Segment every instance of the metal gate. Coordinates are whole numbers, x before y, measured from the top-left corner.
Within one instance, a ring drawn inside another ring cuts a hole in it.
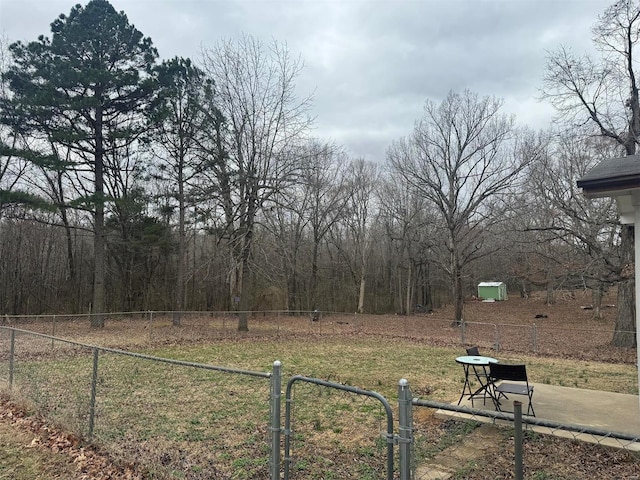
[[[284,440],[284,447],[285,451],[284,460],[284,479],[289,480],[290,467],[292,460],[290,455],[292,430],[291,425],[292,388],[294,383],[301,382],[317,385],[354,394],[373,398],[379,401],[382,405],[386,413],[386,420],[387,428],[384,436],[386,440],[387,460],[386,476],[387,480],[393,480],[394,470],[394,444],[398,441],[394,434],[393,413],[390,405],[384,397],[376,392],[364,390],[354,387],[313,378],[306,377],[297,375],[291,378],[287,383],[286,394]]]

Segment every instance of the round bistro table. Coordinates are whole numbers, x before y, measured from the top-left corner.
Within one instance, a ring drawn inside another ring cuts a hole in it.
[[[485,356],[461,356],[456,358],[456,362],[463,366],[465,379],[461,396],[458,402],[458,406],[466,395],[471,401],[473,407],[473,402],[476,397],[482,395],[484,402],[487,396],[493,398],[489,388],[490,384],[488,367],[490,363],[498,363],[497,359]],[[471,382],[474,378],[478,380],[480,387],[474,391],[471,389]],[[471,373],[473,371],[473,377]]]

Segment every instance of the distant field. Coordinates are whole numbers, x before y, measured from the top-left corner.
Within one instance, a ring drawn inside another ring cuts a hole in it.
[[[222,340],[273,339],[301,336],[305,337],[350,336],[381,336],[387,338],[399,338],[434,346],[478,345],[484,350],[500,351],[506,355],[528,355],[602,361],[616,363],[636,364],[637,352],[635,348],[619,348],[611,346],[616,316],[615,296],[612,292],[603,300],[602,319],[593,319],[593,310],[588,309],[591,300],[589,292],[558,292],[555,304],[547,305],[540,294],[525,298],[511,296],[507,301],[490,303],[466,301],[464,314],[466,329],[452,325],[452,306],[445,306],[432,312],[407,316],[323,313],[319,322],[312,322],[308,315],[290,315],[285,313],[261,312],[252,314],[249,319],[249,333],[236,332],[237,320],[235,314],[216,312],[188,312],[184,314],[179,329],[171,325],[171,314],[154,312],[107,315],[105,329],[91,330],[87,316],[1,317],[5,324],[92,344],[138,350],[151,348],[155,345],[209,343]]]

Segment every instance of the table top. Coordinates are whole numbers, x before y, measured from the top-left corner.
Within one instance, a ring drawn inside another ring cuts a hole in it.
[[[498,360],[494,358],[485,356],[462,356],[455,359],[457,363],[473,365],[488,365],[491,363],[498,363]]]

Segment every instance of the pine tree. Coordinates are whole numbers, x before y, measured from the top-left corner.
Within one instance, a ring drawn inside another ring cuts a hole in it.
[[[22,134],[44,136],[52,145],[61,146],[71,152],[70,162],[64,167],[78,172],[78,178],[91,179],[83,184],[84,194],[75,200],[74,205],[91,213],[94,231],[94,277],[92,311],[98,315],[92,316],[91,326],[104,327],[106,259],[104,230],[105,208],[109,201],[105,191],[105,176],[112,175],[109,159],[118,150],[129,148],[139,137],[147,126],[143,116],[155,88],[151,73],[158,55],[151,41],[130,24],[124,12],[117,12],[107,0],[92,0],[85,6],[75,5],[68,16],[61,14],[51,25],[51,39],[41,35],[36,41],[25,44],[18,42],[9,46],[14,62],[5,75],[11,92],[12,116],[3,120]]]

